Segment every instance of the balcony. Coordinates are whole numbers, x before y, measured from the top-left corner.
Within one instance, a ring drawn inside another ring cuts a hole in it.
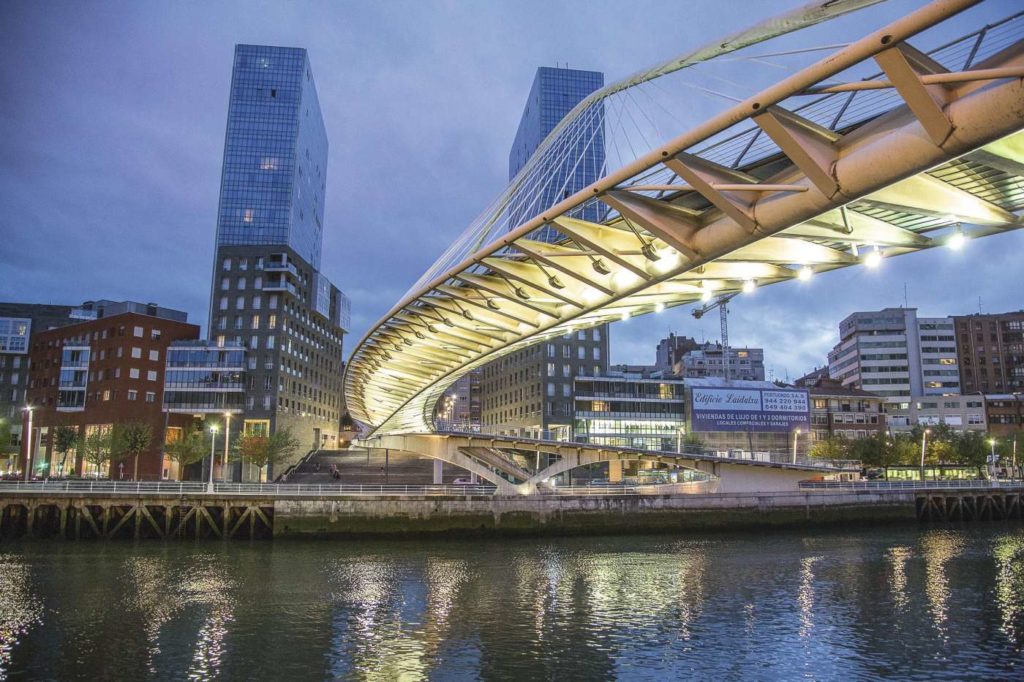
[[[286,272],[298,277],[298,272],[296,267],[290,262],[278,262],[270,261],[265,263],[264,268],[264,272]]]
[[[295,286],[287,281],[282,277],[280,281],[274,281],[264,282],[262,289],[264,291],[286,291],[297,296],[297,290]]]

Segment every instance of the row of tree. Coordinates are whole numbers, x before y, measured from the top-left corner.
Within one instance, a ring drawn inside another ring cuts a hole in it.
[[[56,426],[52,433],[52,450],[60,459],[57,470],[59,476],[68,474],[68,459],[74,451],[86,462],[100,472],[108,462],[133,461],[133,478],[138,479],[138,457],[152,447],[154,438],[151,426],[140,421],[114,424],[110,429],[94,430],[83,436],[75,426]],[[260,434],[240,434],[233,440],[232,451],[236,456],[258,468],[262,481],[267,466],[281,462],[294,455],[301,445],[288,428],[283,428],[268,436]],[[196,429],[186,433],[180,438],[165,445],[163,450],[171,460],[177,463],[179,472],[183,472],[187,466],[203,459],[209,451],[203,430]],[[10,435],[5,438],[0,432],[0,444],[4,444],[4,452],[14,452],[17,448],[9,447]]]
[[[889,435],[883,431],[860,439],[847,439],[840,436],[834,436],[815,442],[810,449],[811,456],[826,459],[844,459],[859,460],[867,467],[896,466],[920,466],[922,442],[925,446],[925,464],[951,464],[984,467],[994,447],[988,436],[982,432],[967,430],[956,430],[946,423],[926,427],[919,425],[907,433]],[[1012,441],[1008,439],[996,439],[996,455],[1009,456]],[[1024,443],[1024,432],[1019,439]],[[925,428],[929,431],[925,439]]]

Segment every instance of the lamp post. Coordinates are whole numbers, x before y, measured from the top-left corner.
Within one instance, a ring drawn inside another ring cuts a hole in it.
[[[922,434],[921,457],[920,461],[921,475],[921,481],[924,482],[925,478],[925,459],[927,436],[930,433],[930,429],[924,429]]]
[[[995,469],[995,460],[996,462],[995,450],[996,438],[989,438],[990,450],[990,454],[988,466],[990,476]]]
[[[32,444],[33,407],[28,405],[22,409],[27,412],[28,418],[26,438],[26,463],[24,475],[24,480],[29,482],[31,474],[33,461]]]
[[[214,470],[215,448],[215,442],[218,429],[217,425],[212,425],[209,427],[211,434],[211,445],[210,464],[208,488],[208,492],[212,493],[214,490]]]
[[[801,433],[801,429],[797,428],[794,432],[792,454],[792,463],[796,465],[797,459],[797,454],[798,438]]]
[[[677,429],[677,453],[682,453],[682,441],[686,433],[686,426],[679,426]]]
[[[223,470],[222,474],[225,482],[227,482],[228,473],[227,469],[229,450],[229,443],[230,425],[231,413],[225,411],[224,415],[225,419],[225,428],[224,451],[222,463]]]

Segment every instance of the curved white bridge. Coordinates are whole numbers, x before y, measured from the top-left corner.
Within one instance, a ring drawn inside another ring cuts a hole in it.
[[[605,127],[606,98],[652,75],[613,85],[585,100],[549,138],[509,188],[449,252],[357,343],[344,377],[349,412],[383,438],[434,432],[433,408],[443,391],[465,372],[525,346],[593,325],[829,270],[1019,228],[1024,197],[1024,20],[1019,14],[985,26],[925,54],[914,46],[932,26],[958,21],[958,13],[977,3],[966,0],[936,1],[860,39],[655,148],[556,205],[523,212],[547,174],[587,151],[587,140]],[[741,34],[721,42],[721,51],[743,47],[759,37]],[[515,226],[507,222],[522,214],[535,216]]]

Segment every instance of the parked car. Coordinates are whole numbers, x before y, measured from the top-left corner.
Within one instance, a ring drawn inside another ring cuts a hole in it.
[[[471,478],[461,477],[454,479],[453,485],[460,485],[465,486],[472,485],[476,485]]]

